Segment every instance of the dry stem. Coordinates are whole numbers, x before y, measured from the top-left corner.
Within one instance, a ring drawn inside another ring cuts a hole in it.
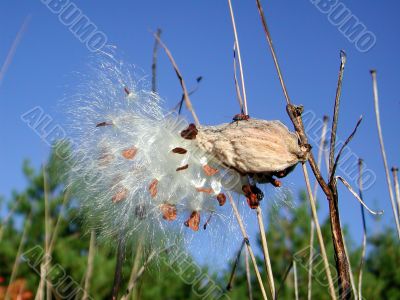
[[[376,70],[371,70],[372,81],[373,85],[374,105],[376,117],[376,121],[379,138],[382,157],[385,171],[386,175],[386,179],[388,187],[390,199],[395,220],[398,236],[400,240],[400,226],[398,213],[395,202],[392,187],[387,160],[384,144],[381,126],[379,108],[378,88],[377,85]]]
[[[244,114],[248,114],[247,102],[247,98],[246,94],[244,77],[241,56],[239,41],[236,26],[233,9],[232,7],[231,0],[228,0],[228,1],[232,23],[234,35],[234,39],[238,55],[239,69],[240,70],[241,84],[242,89],[243,101]]]
[[[360,203],[361,214],[362,218],[363,231],[362,248],[362,250],[360,264],[359,268],[358,285],[358,298],[363,300],[362,295],[362,285],[363,271],[363,267],[365,259],[366,252],[367,234],[366,222],[364,208]],[[358,179],[359,191],[359,196],[363,201],[363,183],[362,179],[363,163],[362,159],[359,159],[359,175]]]
[[[262,280],[253,251],[249,241],[247,233],[241,218],[240,214],[234,201],[230,193],[228,191],[228,198],[233,209],[233,211],[236,217],[241,231],[244,238],[246,242],[246,246],[251,258],[256,275],[263,297],[263,299],[268,300],[267,296]]]

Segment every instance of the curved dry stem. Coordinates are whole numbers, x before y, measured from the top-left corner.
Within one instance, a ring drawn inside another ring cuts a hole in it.
[[[353,189],[350,185],[344,178],[340,176],[336,176],[335,178],[340,180],[354,196],[363,206],[369,212],[374,215],[381,215],[385,212],[383,210],[375,211],[369,208],[365,203],[358,195]]]
[[[389,171],[386,154],[383,138],[380,119],[379,104],[378,90],[376,74],[376,70],[371,70],[372,82],[373,86],[374,104],[375,113],[376,117],[376,121],[379,138],[381,152],[385,171],[387,184],[394,217],[396,225],[398,236],[400,240],[400,225],[398,213],[395,202],[390,178]]]

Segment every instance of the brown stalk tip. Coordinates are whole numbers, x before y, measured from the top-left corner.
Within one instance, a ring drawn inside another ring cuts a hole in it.
[[[176,171],[181,171],[187,169],[188,169],[189,165],[187,164],[183,166],[177,168]]]
[[[122,151],[122,155],[125,159],[129,159],[129,160],[133,159],[136,155],[138,149],[134,146],[131,147]]]
[[[221,193],[220,192],[217,196],[217,201],[218,201],[220,206],[223,206],[226,202],[226,198],[225,194]]]
[[[377,71],[375,69],[371,69],[370,72],[372,75],[376,74]]]
[[[160,207],[163,217],[163,219],[169,221],[173,221],[176,219],[177,215],[177,210],[175,205],[165,203],[160,206]]]
[[[178,154],[183,154],[187,153],[187,150],[183,148],[179,147],[175,147],[177,148],[172,149],[172,152]]]
[[[323,121],[326,122],[329,120],[329,116],[325,115],[323,117]]]
[[[198,131],[195,124],[191,123],[185,130],[181,131],[181,137],[185,139],[192,140],[194,140],[196,137],[198,133]]]
[[[200,222],[200,216],[199,212],[195,211],[193,211],[188,219],[184,223],[185,226],[190,228],[191,229],[195,231],[198,231]]]
[[[398,172],[399,170],[399,168],[394,166],[391,168],[392,173],[393,172]]]
[[[149,186],[149,191],[152,198],[155,198],[158,192],[157,188],[158,182],[158,180],[157,179],[153,179]]]

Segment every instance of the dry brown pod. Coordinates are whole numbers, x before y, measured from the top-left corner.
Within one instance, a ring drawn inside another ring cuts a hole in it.
[[[198,127],[198,133],[196,137],[196,142],[199,148],[206,152],[216,161],[222,165],[233,169],[244,175],[249,174],[254,174],[259,175],[258,177],[275,175],[279,173],[287,174],[286,170],[291,170],[298,162],[307,160],[309,151],[309,147],[299,145],[299,141],[296,133],[289,131],[287,127],[279,121],[275,120],[271,121],[249,118],[251,119],[241,121],[223,124],[216,126],[202,126]]]

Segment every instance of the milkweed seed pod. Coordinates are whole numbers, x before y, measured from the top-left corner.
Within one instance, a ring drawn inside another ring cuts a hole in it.
[[[132,237],[139,231],[154,238],[175,226],[179,231],[187,227],[195,232],[212,221],[211,214],[224,220],[230,218],[219,214],[226,201],[225,190],[231,190],[246,196],[254,208],[262,197],[262,191],[255,186],[256,182],[274,182],[273,176],[284,177],[298,162],[306,159],[306,151],[299,146],[297,137],[278,121],[267,121],[251,119],[215,126],[195,126],[176,114],[163,110],[160,97],[143,86],[144,80],[136,80],[130,67],[110,59],[95,65],[92,75],[83,80],[69,110],[71,125],[71,138],[75,155],[70,174],[71,184],[77,193],[85,221],[92,227],[98,229],[103,236],[114,237],[122,231],[126,237]]]

